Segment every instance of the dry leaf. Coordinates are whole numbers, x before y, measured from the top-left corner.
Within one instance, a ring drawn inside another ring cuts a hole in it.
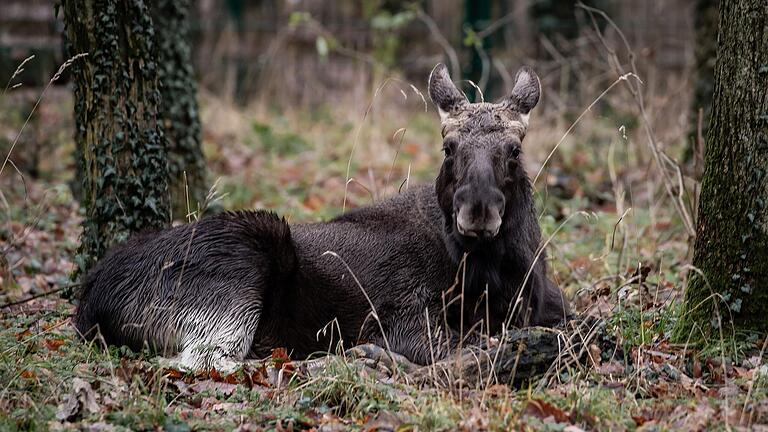
[[[524,411],[525,414],[537,417],[543,420],[544,419],[551,417],[558,423],[570,423],[571,421],[569,414],[557,407],[541,399],[530,399]]]
[[[96,400],[95,394],[90,384],[79,378],[74,378],[72,382],[72,390],[65,398],[64,402],[58,406],[56,418],[62,421],[71,421],[82,416],[84,414],[93,414],[99,412],[100,408]]]
[[[61,339],[46,339],[45,338],[44,343],[47,348],[52,351],[58,351],[58,350],[65,342],[65,340]]]

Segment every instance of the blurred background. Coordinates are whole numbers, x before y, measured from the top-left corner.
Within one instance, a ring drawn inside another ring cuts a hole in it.
[[[553,234],[552,253],[556,279],[573,293],[605,275],[635,271],[639,261],[665,273],[656,275],[678,288],[685,273],[677,270],[687,262],[690,228],[677,205],[693,210],[711,90],[717,28],[716,0],[590,0],[583,3],[565,0],[361,0],[193,0],[190,30],[209,184],[215,184],[225,208],[272,208],[294,221],[324,220],[347,208],[370,203],[417,182],[433,182],[441,162],[439,120],[425,93],[429,71],[443,61],[471,99],[495,101],[510,91],[518,67],[526,63],[536,70],[544,87],[541,102],[534,112],[524,146],[529,175],[534,178],[545,237]],[[74,173],[72,91],[66,72],[45,94],[12,154],[17,172],[6,170],[1,180],[8,199],[23,197],[20,213],[8,218],[19,221],[42,213],[27,211],[47,201],[46,208],[67,213],[50,224],[72,226],[75,248],[79,209],[67,190]],[[0,152],[5,155],[45,86],[63,62],[62,21],[55,13],[53,0],[4,0],[0,10],[0,76],[3,87],[24,60],[31,56],[0,98]],[[593,216],[558,231],[559,224],[581,211]],[[671,176],[676,188],[671,195],[662,179]],[[679,192],[679,203],[669,198]]]

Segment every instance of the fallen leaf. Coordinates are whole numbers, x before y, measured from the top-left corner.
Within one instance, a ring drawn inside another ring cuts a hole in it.
[[[61,339],[45,339],[44,342],[46,347],[51,351],[58,351],[58,350],[65,342],[65,340]]]
[[[222,381],[222,378],[219,372],[214,368],[209,371],[209,375],[212,380],[217,381]]]
[[[262,366],[261,368],[256,370],[249,375],[251,384],[253,385],[257,385],[265,387],[270,387],[269,379],[268,381],[267,376],[268,373],[266,368]]]
[[[671,415],[673,429],[678,430],[687,430],[694,431],[707,430],[706,427],[710,422],[715,420],[715,409],[710,406],[706,401],[701,401],[694,407],[687,405],[678,405]]]
[[[647,412],[643,412],[638,415],[632,415],[631,417],[635,423],[638,427],[642,426],[647,423],[655,421],[652,413]]]
[[[367,432],[382,431],[397,431],[401,425],[405,422],[395,414],[389,411],[381,411],[374,417],[369,419],[363,426],[363,430]]]
[[[183,377],[184,373],[176,369],[165,369],[164,371],[167,378],[174,379],[179,379]]]
[[[307,208],[313,211],[317,211],[325,206],[325,204],[318,196],[310,194],[304,201],[303,205]]]
[[[588,354],[589,352],[589,357],[594,367],[599,367],[601,363],[601,349],[595,344],[590,344],[589,347]]]
[[[286,363],[290,363],[290,359],[286,348],[280,347],[272,349],[272,360],[275,365],[275,367],[279,369],[283,367],[281,366]]]
[[[540,399],[530,399],[525,407],[524,414],[535,416],[543,420],[552,416],[557,423],[570,423],[571,421],[569,414],[552,404]]]
[[[623,376],[625,373],[625,368],[622,364],[615,360],[613,360],[602,364],[598,366],[597,371],[600,375],[609,376]]]
[[[79,378],[74,378],[72,382],[72,390],[65,398],[64,402],[58,406],[56,418],[62,421],[71,421],[81,417],[84,414],[93,414],[99,412],[100,408],[96,400],[95,394],[90,384]]]
[[[240,378],[238,374],[237,373],[233,373],[231,374],[225,375],[222,379],[223,382],[230,384],[237,384],[244,383],[244,380]]]
[[[201,380],[203,381],[198,381],[189,386],[189,389],[197,393],[204,392],[204,391],[219,392],[225,396],[230,396],[236,389],[238,385],[223,382],[219,382],[212,380]]]
[[[702,376],[702,367],[701,363],[698,358],[694,358],[692,368],[692,374],[694,378],[701,378]]]

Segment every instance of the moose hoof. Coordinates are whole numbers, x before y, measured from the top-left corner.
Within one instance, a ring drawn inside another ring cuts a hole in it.
[[[364,344],[353,347],[346,351],[347,356],[357,359],[363,359],[365,364],[375,369],[378,366],[382,366],[391,373],[396,370],[400,370],[408,373],[419,368],[404,356],[400,354],[388,351],[380,346],[373,344]]]
[[[173,369],[185,372],[194,372],[200,370],[205,370],[214,369],[221,374],[228,375],[235,372],[246,364],[245,363],[228,357],[223,357],[212,359],[189,358],[182,355],[180,355],[170,358],[159,356],[155,359],[159,367],[165,369]]]

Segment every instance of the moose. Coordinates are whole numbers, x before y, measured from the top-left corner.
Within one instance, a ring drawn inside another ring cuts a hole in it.
[[[452,81],[445,66],[439,63],[429,76],[428,92],[440,115],[444,159],[435,183],[411,188],[389,199],[345,213],[327,222],[288,225],[285,220],[266,210],[226,212],[163,231],[138,235],[110,251],[86,277],[73,323],[82,336],[137,350],[147,347],[189,369],[213,368],[229,371],[249,358],[265,358],[275,347],[286,347],[295,359],[330,350],[339,343],[384,346],[414,363],[422,365],[440,359],[464,344],[481,344],[482,335],[494,335],[511,326],[555,326],[570,315],[568,304],[559,288],[547,279],[545,254],[541,250],[541,235],[534,207],[532,185],[524,169],[522,143],[528,127],[529,115],[540,99],[540,81],[532,69],[523,66],[517,73],[512,94],[497,103],[471,103]]]

